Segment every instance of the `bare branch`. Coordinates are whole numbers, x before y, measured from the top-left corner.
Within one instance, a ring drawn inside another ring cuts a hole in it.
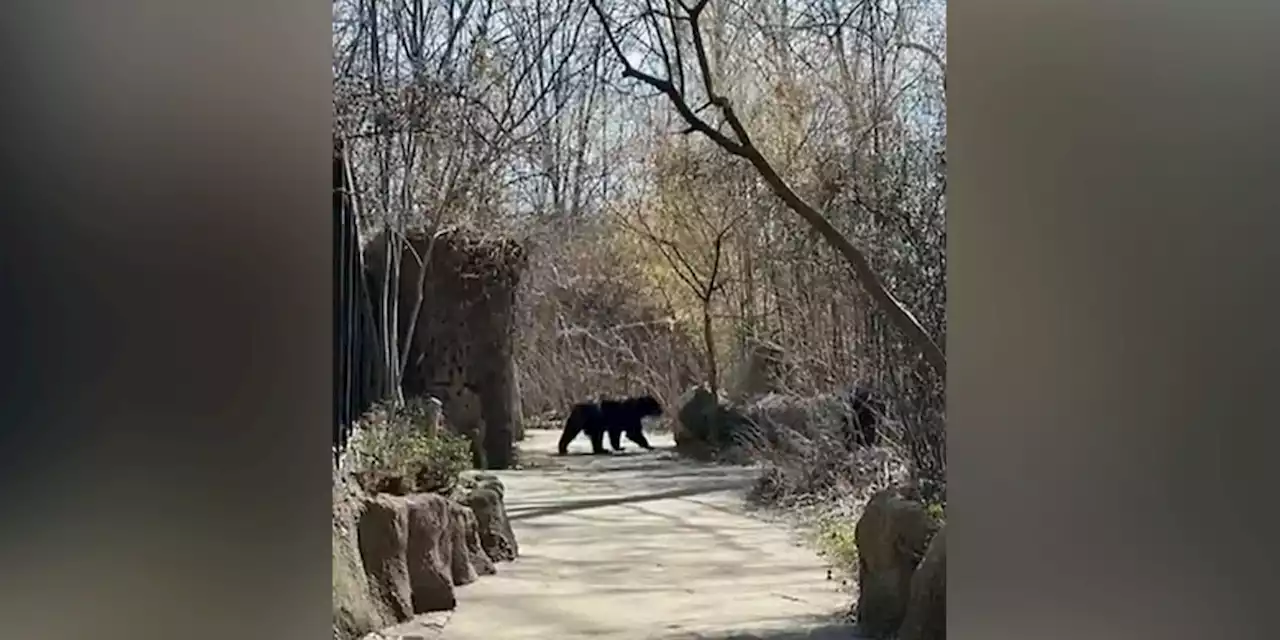
[[[614,46],[615,53],[624,69],[623,75],[643,82],[663,93],[692,130],[698,131],[727,151],[749,161],[773,192],[845,258],[866,290],[944,380],[946,375],[946,356],[919,321],[889,290],[863,254],[821,214],[796,193],[755,146],[729,100],[715,93],[712,73],[701,34],[700,17],[709,0],[701,0],[691,7],[686,7],[700,71],[709,101],[718,107],[738,140],[731,140],[700,118],[690,109],[683,96],[671,82],[637,70],[626,59],[597,0],[589,0]]]

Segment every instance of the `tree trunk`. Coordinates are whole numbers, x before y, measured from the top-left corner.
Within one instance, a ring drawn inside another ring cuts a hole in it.
[[[706,351],[707,380],[710,392],[718,397],[719,385],[717,360],[715,350],[713,323],[710,300],[705,298],[702,302],[702,329],[704,344]]]
[[[773,192],[794,212],[812,228],[849,263],[857,279],[876,304],[945,382],[947,364],[945,354],[912,313],[889,291],[864,254],[858,249],[818,211],[795,192],[755,146],[729,100],[715,91],[713,76],[699,22],[709,0],[700,0],[691,7],[685,6],[684,20],[690,30],[693,48],[707,100],[707,106],[717,106],[736,139],[732,139],[700,116],[686,100],[683,84],[679,87],[671,79],[676,77],[668,63],[668,78],[664,79],[639,70],[629,61],[598,0],[591,0],[590,5],[599,18],[607,38],[623,68],[623,77],[635,79],[659,91],[666,96],[692,132],[699,132],[730,153],[748,161]],[[655,15],[645,17],[654,29],[663,29]]]

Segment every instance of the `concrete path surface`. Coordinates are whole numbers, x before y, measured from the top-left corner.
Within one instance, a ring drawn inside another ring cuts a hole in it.
[[[499,473],[506,485],[506,504],[522,555],[513,563],[500,564],[497,573],[458,590],[459,604],[444,626],[443,640],[572,640],[583,638],[618,640],[838,639],[854,637],[848,625],[835,623],[835,616],[849,608],[851,596],[838,580],[829,580],[826,565],[810,550],[797,543],[795,533],[744,514],[742,496],[752,477],[748,469],[697,464],[672,457],[670,436],[655,434],[656,452],[640,451],[632,444],[623,455],[553,457],[558,432],[530,431],[521,446],[523,457],[539,467]],[[571,452],[586,453],[587,443],[583,437]]]

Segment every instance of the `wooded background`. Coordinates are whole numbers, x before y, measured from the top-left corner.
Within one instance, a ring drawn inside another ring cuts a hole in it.
[[[670,404],[692,383],[731,389],[748,349],[773,344],[783,355],[786,392],[804,395],[867,382],[891,393],[915,461],[941,475],[945,469],[946,205],[945,4],[937,0],[591,0],[334,0],[335,133],[349,148],[362,234],[461,225],[523,241],[531,262],[520,289],[518,367],[524,414],[536,417],[598,394],[654,393]],[[395,370],[397,352],[389,348],[385,357]]]

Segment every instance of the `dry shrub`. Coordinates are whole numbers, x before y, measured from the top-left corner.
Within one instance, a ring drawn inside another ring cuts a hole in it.
[[[799,396],[771,393],[743,405],[717,400],[704,388],[698,387],[685,394],[678,416],[677,449],[689,456],[697,450],[697,457],[736,464],[753,463],[762,466],[762,473],[750,496],[755,503],[786,508],[829,502],[865,502],[874,491],[890,485],[902,483],[913,477],[909,453],[900,442],[901,427],[887,418],[881,426],[884,441],[878,446],[871,447],[855,444],[852,437],[853,408],[849,396],[836,394]]]
[[[763,473],[752,493],[753,500],[784,507],[801,507],[809,504],[864,503],[875,490],[904,481],[911,475],[911,466],[903,452],[889,437],[885,446],[866,447],[852,444],[846,434],[847,422],[853,410],[846,399],[836,395],[798,397],[769,394],[744,409],[752,427],[752,435],[741,439],[748,448],[750,457],[763,463]]]
[[[892,435],[895,430],[890,424],[888,441],[873,447],[853,445],[846,436],[847,419],[853,409],[841,395],[827,395],[803,397],[770,394],[743,408],[748,427],[738,436],[743,456],[759,463],[763,469],[748,498],[756,505],[782,512],[802,523],[812,536],[814,544],[835,567],[848,575],[857,565],[857,548],[853,538],[854,526],[872,495],[880,489],[909,482],[913,477],[910,454]]]
[[[667,405],[673,403],[680,391],[696,380],[700,371],[697,344],[679,321],[662,291],[648,285],[643,263],[618,238],[620,231],[608,225],[580,222],[535,234],[529,239],[530,267],[521,283],[517,353],[523,413],[527,416],[545,416],[557,422],[572,404],[604,395],[620,397],[651,393]]]
[[[467,438],[443,432],[433,434],[428,431],[428,408],[425,400],[414,399],[397,408],[387,403],[376,405],[358,421],[343,457],[343,471],[350,474],[364,491],[371,493],[388,493],[400,495],[416,492],[446,492],[452,488],[461,472],[471,468],[471,449]]]
[[[851,394],[794,395],[772,392],[743,405],[717,400],[705,388],[695,388],[685,395],[679,414],[677,451],[686,456],[723,463],[759,465],[760,473],[748,496],[750,503],[805,529],[820,552],[839,570],[849,576],[857,566],[858,553],[854,528],[874,493],[890,487],[909,488],[924,501],[928,513],[937,521],[945,520],[945,502],[924,488],[933,470],[922,472],[916,464],[921,446],[913,433],[895,416],[884,416],[878,428],[882,441],[875,446],[858,445],[853,437],[853,408]]]

